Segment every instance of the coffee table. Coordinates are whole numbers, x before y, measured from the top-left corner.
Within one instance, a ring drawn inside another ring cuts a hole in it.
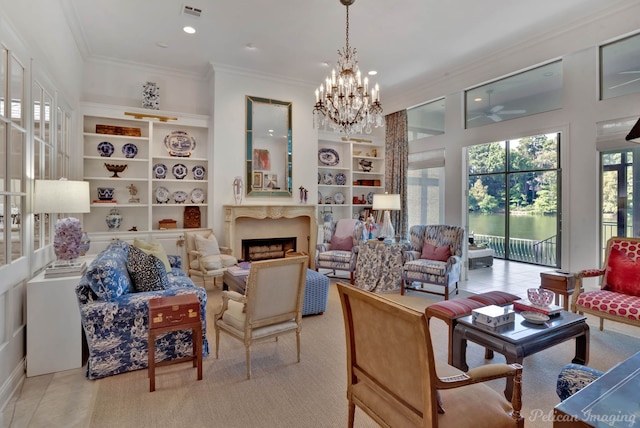
[[[521,363],[525,357],[546,349],[568,340],[575,338],[575,355],[572,362],[587,365],[589,356],[589,327],[586,322],[585,316],[566,311],[562,311],[544,324],[534,324],[527,321],[516,311],[514,322],[494,328],[479,324],[472,323],[472,315],[459,318],[453,332],[452,341],[452,365],[464,371],[469,369],[466,360],[467,339],[490,350],[504,355],[507,363]],[[510,401],[512,393],[513,385],[512,380],[508,380],[505,395]]]

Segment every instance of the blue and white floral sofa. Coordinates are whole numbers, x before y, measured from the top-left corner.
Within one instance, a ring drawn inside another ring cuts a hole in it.
[[[170,264],[170,271],[159,267],[165,282],[161,289],[153,291],[136,291],[136,285],[133,279],[138,276],[130,273],[131,261],[128,257],[133,245],[121,240],[114,241],[93,260],[76,288],[82,323],[89,349],[89,356],[87,366],[87,377],[95,379],[134,370],[142,369],[148,367],[148,301],[153,298],[186,294],[196,294],[200,302],[203,340],[203,357],[209,354],[206,334],[206,311],[207,295],[204,288],[196,286],[190,278],[181,270],[181,256],[167,256],[165,261]],[[168,361],[191,355],[192,349],[192,333],[189,329],[161,335],[156,342],[156,361]],[[154,258],[155,261],[161,264],[160,258]]]

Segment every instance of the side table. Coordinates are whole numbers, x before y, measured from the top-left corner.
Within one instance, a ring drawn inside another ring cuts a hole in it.
[[[409,242],[386,242],[370,240],[361,244],[358,250],[358,254],[356,265],[354,285],[357,287],[367,291],[382,293],[399,291],[402,283],[401,272],[403,264],[403,250],[407,248]]]
[[[569,304],[569,299],[574,290],[576,282],[574,273],[553,271],[540,272],[541,282],[540,288],[551,290],[555,293],[555,304],[559,306],[559,296],[563,295],[563,306],[564,310],[568,310]]]
[[[150,384],[150,392],[155,391],[155,370],[156,366],[171,364],[187,361],[193,361],[193,367],[197,367],[197,379],[202,381],[202,325],[200,315],[200,305],[196,294],[181,295],[157,298],[149,300],[148,366],[148,372]],[[192,329],[193,356],[156,363],[155,358],[155,342],[158,335],[169,332]]]
[[[83,333],[79,308],[75,289],[81,278],[81,274],[63,277],[45,278],[42,272],[27,282],[26,290],[27,330],[27,377],[35,376],[82,367],[83,361]],[[89,266],[94,256],[83,258]]]

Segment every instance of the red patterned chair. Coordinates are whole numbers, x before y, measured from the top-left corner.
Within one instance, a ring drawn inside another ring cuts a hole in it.
[[[600,318],[600,330],[603,330],[604,319],[640,326],[640,238],[612,237],[607,243],[604,265],[603,269],[591,269],[583,270],[576,275],[577,283],[572,296],[571,308],[573,312],[591,314]],[[582,279],[588,277],[600,277],[600,288],[596,290],[582,291]]]

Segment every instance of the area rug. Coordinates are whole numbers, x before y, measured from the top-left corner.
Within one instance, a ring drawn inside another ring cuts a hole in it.
[[[176,426],[209,427],[344,427],[347,421],[345,346],[343,320],[336,286],[331,282],[327,311],[322,315],[304,317],[303,322],[301,363],[296,363],[295,336],[283,336],[279,340],[253,344],[252,349],[252,380],[245,379],[245,356],[243,343],[221,335],[220,358],[215,359],[215,337],[212,318],[220,304],[220,291],[209,291],[208,320],[208,334],[212,354],[204,360],[204,380],[196,381],[196,370],[185,364],[162,367],[157,370],[156,391],[150,394],[146,369],[97,380],[97,391],[91,417],[91,427],[172,427]],[[560,369],[573,358],[574,342],[570,341],[528,357],[524,360],[523,389],[523,411],[527,427],[552,427],[552,409],[559,401],[555,392],[556,377]],[[640,339],[613,331],[599,332],[594,321],[591,330],[591,366],[600,370],[605,370],[640,350]],[[430,325],[437,362],[447,364],[447,331],[444,323],[434,318]],[[410,293],[403,297],[397,293],[385,296],[419,310],[440,299],[424,293]],[[485,361],[483,349],[469,342],[467,360],[471,367],[494,362],[504,362],[504,358],[497,354],[493,361]],[[355,427],[376,427],[376,423],[361,411],[357,409]],[[504,381],[494,381],[489,384],[498,391],[504,390]]]

